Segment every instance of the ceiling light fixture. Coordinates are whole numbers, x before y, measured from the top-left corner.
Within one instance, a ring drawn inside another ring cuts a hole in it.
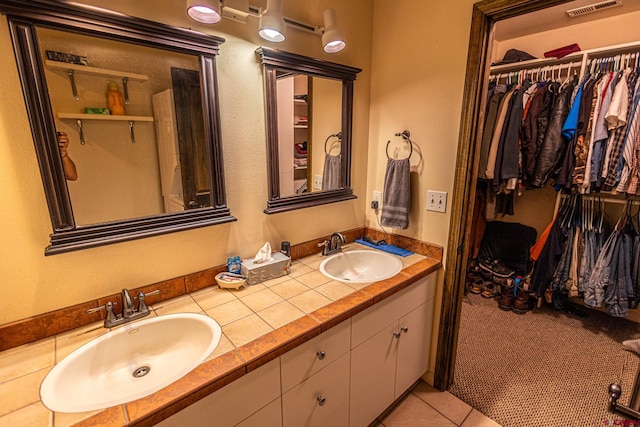
[[[187,0],[187,13],[189,17],[198,22],[209,24],[213,24],[217,23],[221,20],[220,5],[219,0]]]
[[[282,15],[282,10],[283,0],[267,0],[267,8],[260,18],[259,29],[259,34],[263,39],[274,42],[281,42],[285,40],[286,25]]]
[[[324,25],[324,32],[322,36],[322,40],[323,48],[326,53],[336,53],[344,49],[346,45],[342,31],[338,28],[337,23],[336,13],[334,9],[327,9],[323,11]]]

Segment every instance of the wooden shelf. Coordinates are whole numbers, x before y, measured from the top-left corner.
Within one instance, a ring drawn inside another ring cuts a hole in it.
[[[147,122],[153,122],[155,117],[151,116],[143,116],[121,115],[108,115],[94,114],[72,113],[58,113],[57,115],[59,119],[90,120],[115,121],[124,121]]]
[[[148,80],[148,75],[133,73],[88,66],[67,63],[56,61],[46,60],[45,63],[48,68],[62,70],[73,70],[74,72],[78,72],[96,75],[121,78],[129,78],[130,80],[143,81]]]

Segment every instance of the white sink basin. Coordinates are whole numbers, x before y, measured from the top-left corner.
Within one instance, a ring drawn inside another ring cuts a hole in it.
[[[323,261],[320,265],[320,271],[325,275],[335,280],[347,283],[363,283],[379,281],[394,276],[402,270],[402,261],[397,257],[387,253],[375,250],[354,250],[333,255]]]
[[[181,378],[202,363],[217,346],[221,337],[221,328],[215,320],[201,314],[181,313],[149,318],[127,324],[85,344],[66,357],[52,369],[41,384],[40,393],[43,404],[54,412],[82,412],[102,409],[135,400],[153,393]]]

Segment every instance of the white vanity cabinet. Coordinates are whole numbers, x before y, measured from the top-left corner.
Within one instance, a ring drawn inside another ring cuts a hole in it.
[[[435,274],[432,274],[406,289],[357,315],[352,318],[350,406],[350,426],[354,427],[367,426],[428,370],[435,291]]]
[[[281,409],[280,372],[280,359],[275,359],[206,397],[191,405],[159,423],[159,427],[210,426],[223,427],[240,425],[244,427],[277,427],[282,425]]]
[[[347,320],[289,352],[281,356],[283,427],[324,426],[329,425],[337,427],[348,425],[349,376],[350,362],[350,343],[351,321]]]
[[[428,370],[436,280],[436,275],[432,274],[275,359],[161,422],[161,427],[204,426],[229,427],[233,426],[250,427],[366,427]]]

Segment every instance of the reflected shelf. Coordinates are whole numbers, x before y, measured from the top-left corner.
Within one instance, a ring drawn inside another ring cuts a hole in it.
[[[127,78],[131,80],[144,81],[148,80],[148,75],[134,73],[89,66],[60,62],[59,61],[45,60],[45,63],[48,68],[62,70],[71,70],[79,72],[97,75],[101,75],[110,77]]]
[[[75,113],[58,113],[57,115],[59,119],[89,120],[119,121],[151,122],[155,121],[153,116],[144,116],[122,115],[107,115],[97,114]]]

